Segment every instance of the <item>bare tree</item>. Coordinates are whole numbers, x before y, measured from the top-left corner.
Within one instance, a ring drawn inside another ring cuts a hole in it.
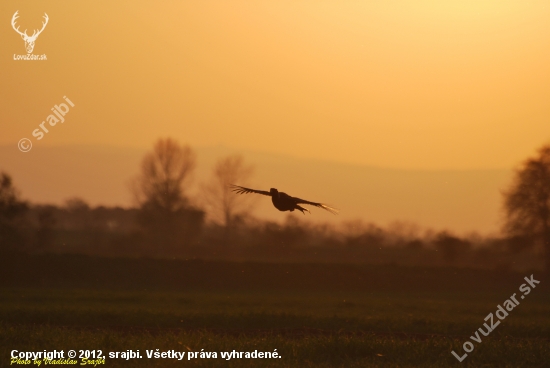
[[[203,224],[204,212],[191,206],[190,202],[185,193],[196,164],[196,155],[189,146],[182,146],[172,139],[159,139],[154,146],[153,151],[145,155],[141,164],[141,173],[133,183],[133,189],[134,195],[140,207],[138,221],[148,237],[149,247],[156,243],[161,251],[173,253],[179,250],[181,245],[188,244],[199,234]]]
[[[543,248],[546,272],[550,272],[550,145],[545,145],[539,151],[537,157],[527,159],[517,171],[512,186],[504,193],[504,206],[506,213],[506,220],[504,230],[510,237],[522,237],[526,239],[533,238],[538,240]]]
[[[145,206],[168,212],[174,212],[188,205],[188,200],[185,194],[185,186],[189,181],[190,177],[194,170],[196,165],[196,155],[189,146],[181,146],[174,140],[169,138],[158,140],[154,146],[153,151],[147,154],[143,159],[141,165],[141,173],[134,183],[133,191],[136,199],[140,206]]]
[[[245,185],[254,172],[253,166],[245,164],[243,157],[239,155],[233,155],[219,159],[213,169],[210,180],[201,187],[204,200],[210,211],[211,217],[216,221],[223,224],[228,229],[232,229],[237,218],[243,216],[250,210],[251,202],[246,198],[242,198],[232,193],[230,185],[237,183]]]

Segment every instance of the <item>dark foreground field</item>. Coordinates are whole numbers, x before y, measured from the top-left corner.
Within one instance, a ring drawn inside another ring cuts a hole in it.
[[[545,279],[536,277],[542,282],[486,337],[480,334],[481,343],[469,339],[479,327],[483,327],[484,318],[513,294],[521,295],[519,288],[530,273],[522,273],[453,269],[409,268],[353,265],[249,264],[182,261],[121,260],[64,256],[21,256],[16,260],[2,261],[1,280],[0,328],[1,366],[10,365],[9,353],[13,349],[23,351],[99,349],[102,353],[140,350],[143,359],[106,359],[105,366],[159,367],[178,366],[255,367],[444,367],[452,366],[482,367],[547,367],[550,361],[550,299]],[[274,352],[275,348],[280,358],[262,359],[223,359],[220,352]],[[146,350],[187,352],[183,360],[146,358]],[[471,341],[475,349],[460,364],[450,351],[464,354],[462,344]],[[217,358],[187,358],[187,353],[217,352]]]

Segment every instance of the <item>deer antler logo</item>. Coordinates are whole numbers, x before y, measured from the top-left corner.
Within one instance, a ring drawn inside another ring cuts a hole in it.
[[[49,19],[47,14],[44,15],[45,20],[42,24],[42,28],[40,31],[34,30],[33,34],[29,37],[26,33],[26,29],[24,32],[19,31],[19,27],[16,28],[16,19],[19,18],[17,10],[12,18],[11,24],[14,30],[19,34],[20,34],[25,43],[25,47],[28,54],[32,53],[35,45],[35,42],[37,38],[47,25]]]

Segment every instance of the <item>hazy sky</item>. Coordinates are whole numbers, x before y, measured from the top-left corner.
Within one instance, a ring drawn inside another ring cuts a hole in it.
[[[31,2],[1,1],[0,6],[2,130],[0,144],[15,144],[23,137],[31,138],[35,146],[66,144],[104,144],[118,146],[150,147],[157,137],[170,136],[193,145],[223,144],[231,147],[395,168],[506,168],[518,163],[549,139],[550,105],[550,6],[547,1],[418,1],[231,1],[119,1]],[[50,22],[37,40],[34,54],[47,54],[48,61],[13,61],[13,54],[25,54],[23,40],[11,29],[10,18],[19,9],[21,29],[39,28],[44,11],[49,15]],[[40,142],[30,135],[66,94],[76,104],[63,125],[54,127]]]
[[[23,136],[32,140],[34,154],[39,154],[40,147],[84,144],[123,147],[150,148],[157,138],[169,136],[193,146],[215,146],[221,144],[236,150],[260,151],[297,157],[387,168],[441,170],[466,169],[511,169],[550,140],[550,6],[548,1],[490,1],[468,0],[426,1],[264,1],[56,1],[22,2],[7,0],[0,2],[0,96],[3,116],[0,144],[16,146]],[[20,30],[39,28],[46,12],[50,21],[37,40],[33,54],[47,54],[47,61],[13,61],[14,54],[26,54],[23,41],[9,22],[18,9]],[[65,95],[75,104],[62,123],[50,128],[40,141],[31,134],[49,114],[52,107],[62,102]]]

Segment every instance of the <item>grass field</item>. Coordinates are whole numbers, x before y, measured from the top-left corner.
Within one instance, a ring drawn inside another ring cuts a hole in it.
[[[105,356],[110,352],[140,351],[142,359],[106,359],[105,366],[152,367],[186,366],[225,367],[547,367],[550,360],[550,283],[538,272],[534,274],[542,281],[487,337],[480,334],[481,342],[474,342],[470,337],[486,322],[484,318],[513,294],[521,295],[518,289],[530,272],[519,272],[457,268],[410,267],[390,265],[208,262],[199,260],[107,258],[70,255],[18,255],[0,258],[0,366],[9,366],[10,351],[77,350],[101,350]],[[221,352],[275,352],[281,357],[265,359],[222,359]],[[197,353],[197,359],[147,359],[146,350]],[[465,341],[470,341],[474,349],[461,363],[451,354],[451,350],[462,356]],[[217,352],[217,358],[199,358],[201,352]]]
[[[279,291],[270,293],[218,291],[153,291],[6,288],[1,293],[0,316],[0,344],[4,351],[0,364],[9,365],[9,350],[14,349],[21,351],[100,349],[104,353],[139,349],[144,359],[106,359],[105,366],[159,367],[172,366],[240,367],[443,367],[451,366],[484,367],[546,367],[550,361],[550,299],[544,290],[533,290],[488,337],[481,336],[482,340],[461,364],[451,354],[451,349],[463,355],[462,345],[483,323],[486,316],[518,289],[511,289],[508,294],[497,292],[376,292],[333,291],[329,292]],[[145,350],[164,350],[217,352],[219,358],[183,360],[145,358]],[[271,359],[222,359],[219,352],[244,351],[272,352],[276,349],[281,358]]]

